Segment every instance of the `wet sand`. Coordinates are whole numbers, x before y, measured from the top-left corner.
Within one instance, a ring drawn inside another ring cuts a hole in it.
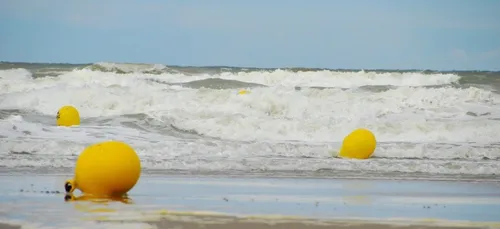
[[[153,222],[145,222],[149,226],[140,225],[135,228],[180,229],[263,229],[339,229],[343,228],[348,229],[383,229],[387,228],[398,229],[470,229],[493,228],[498,228],[494,226],[482,225],[470,225],[466,224],[462,225],[458,224],[454,225],[434,225],[414,223],[412,224],[396,224],[388,222],[361,222],[349,221],[351,222],[339,221],[311,222],[305,220],[301,221],[289,221],[273,222],[251,221],[246,219],[230,218],[228,217],[224,219],[224,222],[213,222],[207,223],[207,221],[220,221],[219,217],[205,217],[199,219],[205,222],[192,222],[197,220],[192,218],[192,221],[184,221],[168,219],[163,219]],[[22,229],[23,227],[19,225],[13,225],[0,223],[0,229]],[[114,225],[108,225],[112,228],[121,228],[121,224],[116,224]]]
[[[137,185],[130,193],[131,203],[92,201],[65,201],[63,190],[64,181],[70,176],[52,175],[15,175],[1,174],[0,179],[0,223],[0,229],[18,228],[22,225],[32,228],[181,228],[189,229],[200,228],[212,229],[253,228],[263,229],[280,228],[296,229],[303,228],[317,229],[328,228],[500,228],[500,185],[495,182],[482,182],[387,180],[276,178],[154,175],[143,175]]]

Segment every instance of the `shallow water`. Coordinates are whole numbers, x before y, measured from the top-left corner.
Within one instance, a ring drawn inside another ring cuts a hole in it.
[[[170,215],[203,215],[260,216],[305,219],[344,220],[354,219],[361,220],[398,221],[417,222],[431,224],[441,222],[453,222],[465,225],[497,225],[500,218],[500,184],[486,182],[398,181],[327,179],[263,178],[207,176],[193,176],[147,175],[142,177],[137,185],[129,194],[132,201],[128,204],[117,202],[65,201],[63,190],[64,180],[69,176],[53,175],[2,175],[0,180],[0,222],[8,222],[24,225],[35,225],[34,228],[65,228],[72,227],[113,228],[116,224],[96,224],[97,221],[109,222],[126,221],[132,229],[136,222],[153,222]],[[77,191],[74,196],[80,196]]]

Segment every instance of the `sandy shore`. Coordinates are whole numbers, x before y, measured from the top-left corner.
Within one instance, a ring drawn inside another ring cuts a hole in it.
[[[0,229],[7,228],[43,228],[202,228],[210,229],[215,228],[225,229],[234,228],[287,228],[291,229],[308,228],[388,228],[388,223],[393,228],[500,228],[500,185],[494,182],[471,182],[382,180],[328,179],[283,178],[238,178],[201,176],[144,175],[136,186],[130,193],[131,203],[125,204],[121,202],[65,201],[63,190],[64,181],[69,176],[53,175],[10,175],[2,174],[0,178],[0,223]]]
[[[275,221],[262,219],[260,220],[232,217],[204,216],[206,217],[190,217],[189,221],[176,219],[164,218],[157,221],[149,222],[143,222],[142,224],[134,223],[127,227],[123,227],[124,223],[107,224],[108,228],[145,228],[168,229],[176,228],[177,229],[266,229],[338,229],[342,228],[349,229],[383,229],[387,228],[398,229],[469,229],[496,228],[496,226],[481,224],[476,225],[472,224],[449,224],[435,225],[423,223],[410,223],[377,222],[339,221],[323,221],[301,220],[285,220]],[[20,229],[25,227],[19,225],[0,223],[0,229]],[[77,229],[79,227],[75,225]]]

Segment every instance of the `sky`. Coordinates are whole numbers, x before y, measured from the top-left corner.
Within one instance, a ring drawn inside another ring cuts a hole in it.
[[[500,1],[494,0],[300,0],[180,0],[174,1],[162,0],[82,0],[78,1],[56,0],[35,1],[31,0],[1,0],[0,5],[0,61],[76,63],[117,62],[197,66],[286,67],[380,69],[483,70],[500,70]]]

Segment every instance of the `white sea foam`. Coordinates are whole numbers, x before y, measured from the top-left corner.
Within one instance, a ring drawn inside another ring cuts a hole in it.
[[[357,72],[348,72],[324,70],[318,71],[300,71],[296,72],[288,70],[279,69],[275,70],[267,70],[244,72],[224,72],[216,75],[206,74],[198,74],[189,76],[181,74],[163,74],[160,79],[170,82],[186,82],[210,78],[216,78],[236,80],[255,83],[272,86],[280,85],[285,86],[312,86],[335,87],[342,87],[346,88],[370,85],[418,86],[435,85],[441,85],[453,83],[457,83],[460,77],[454,74],[424,74],[417,72],[410,72],[400,73],[396,72],[388,73],[390,72],[381,73],[361,71]],[[131,64],[100,62],[91,66],[108,71],[116,71],[139,74],[150,71],[169,69],[165,66],[156,64]]]
[[[130,63],[126,64],[121,63],[105,62],[99,62],[84,68],[85,69],[89,69],[96,68],[102,71],[109,72],[135,73],[139,73],[153,71],[159,71],[163,70],[168,69],[168,67],[162,64],[134,64]]]
[[[483,89],[473,88],[459,89],[451,87],[435,88],[417,88],[401,87],[383,92],[355,91],[336,89],[319,90],[315,89],[306,89],[299,91],[287,87],[255,88],[249,95],[236,95],[235,90],[181,89],[144,80],[139,77],[118,75],[105,73],[99,77],[78,71],[57,78],[41,80],[26,79],[22,84],[26,89],[5,94],[1,97],[0,109],[24,109],[33,110],[46,115],[54,115],[59,107],[66,104],[73,104],[78,107],[83,117],[97,117],[102,116],[144,113],[183,129],[192,130],[204,135],[239,140],[280,140],[333,141],[340,138],[356,127],[368,127],[374,130],[381,141],[477,141],[481,142],[496,141],[494,134],[499,124],[486,118],[499,117],[498,95]],[[489,114],[483,117],[470,116],[466,113]]]
[[[437,74],[427,75],[420,73],[378,73],[361,71],[359,72],[352,72],[320,71],[294,72],[283,70],[278,70],[269,72],[242,72],[237,74],[227,73],[220,74],[220,78],[227,79],[231,79],[268,85],[299,86],[312,86],[335,87],[341,87],[345,88],[356,87],[367,85],[383,85],[406,86],[415,86],[440,85],[453,83],[459,81],[459,76],[452,74]]]
[[[0,71],[0,109],[17,109],[54,117],[59,107],[68,104],[77,106],[83,118],[82,126],[73,128],[54,127],[53,123],[33,121],[23,115],[12,115],[0,121],[0,166],[41,166],[68,167],[85,145],[107,139],[120,139],[133,144],[140,154],[146,168],[166,169],[221,170],[231,169],[246,170],[311,170],[324,169],[390,171],[466,174],[496,174],[500,167],[496,160],[500,158],[500,153],[495,145],[498,141],[496,134],[500,124],[495,118],[500,118],[499,95],[485,89],[471,87],[467,88],[443,87],[434,88],[408,87],[452,83],[458,80],[457,75],[408,73],[377,74],[364,72],[354,73],[316,72],[295,73],[279,70],[269,73],[255,72],[209,76],[263,84],[270,87],[253,88],[251,94],[237,95],[236,90],[191,89],[154,82],[147,79],[154,79],[166,82],[185,82],[210,77],[175,74],[154,75],[141,73],[125,74],[92,71],[87,69],[68,72],[58,77],[32,78],[26,69]],[[373,160],[359,161],[332,159],[328,151],[337,149],[344,136],[357,127],[371,128],[380,143]],[[146,126],[143,131],[125,126],[119,117],[113,122],[98,123],[87,119],[144,113],[158,122],[156,126]],[[292,86],[304,86],[355,87],[365,85],[395,85],[401,87],[379,92],[355,89],[343,90],[339,88],[295,90]],[[206,137],[194,139],[179,139],[166,132],[175,131],[170,126]],[[33,154],[11,154],[29,151]],[[431,161],[413,160],[408,158],[427,159]],[[484,158],[493,159],[489,161],[476,161]],[[216,140],[207,137],[221,138]]]
[[[308,143],[265,141],[255,142],[239,142],[204,139],[177,139],[153,133],[142,132],[131,128],[111,126],[84,126],[71,128],[46,126],[25,121],[16,116],[1,122],[1,135],[9,137],[0,139],[0,155],[0,166],[13,167],[41,167],[72,168],[77,155],[89,144],[110,139],[120,140],[130,143],[136,150],[142,159],[143,167],[149,169],[163,169],[209,171],[251,170],[270,171],[290,170],[297,171],[313,171],[321,169],[333,169],[351,171],[360,170],[386,172],[428,172],[436,174],[495,174],[499,168],[497,160],[500,156],[496,149],[483,144],[445,145],[401,143],[382,142],[375,154],[376,158],[366,161],[344,160],[331,158],[328,151],[338,149],[339,142],[323,143]],[[430,159],[430,161],[413,160],[406,158]],[[480,161],[484,158],[494,159],[487,161]],[[471,161],[454,160],[458,158]]]

